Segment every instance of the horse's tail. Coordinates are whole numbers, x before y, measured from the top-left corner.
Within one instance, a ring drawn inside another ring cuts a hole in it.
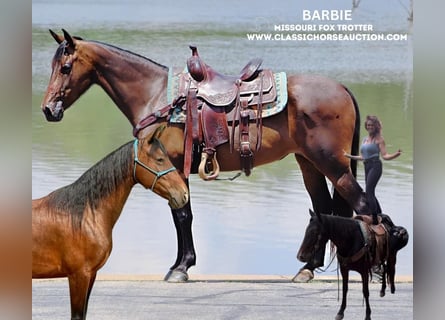
[[[360,133],[360,113],[357,101],[352,93],[348,88],[344,86],[345,90],[347,91],[351,98],[353,102],[356,115],[354,132],[353,137],[352,143],[351,154],[355,155],[359,153]],[[356,160],[351,160],[351,170],[354,177],[357,177],[357,165],[358,161]]]
[[[354,96],[350,90],[345,86],[343,86],[346,91],[350,96],[353,102],[355,113],[356,114],[355,121],[353,137],[351,150],[351,154],[358,154],[359,150],[360,136],[360,114],[358,104]],[[353,209],[345,199],[334,189],[333,198],[333,214],[346,217],[352,217],[353,213]],[[351,160],[351,170],[354,177],[357,177],[357,160]]]

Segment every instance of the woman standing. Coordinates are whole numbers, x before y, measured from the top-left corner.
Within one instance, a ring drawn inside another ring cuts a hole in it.
[[[351,159],[364,161],[366,190],[366,196],[368,204],[370,208],[373,219],[373,224],[377,224],[377,214],[382,213],[380,205],[375,195],[375,188],[382,174],[382,163],[380,159],[380,155],[385,160],[391,160],[401,155],[401,149],[392,154],[387,153],[385,141],[381,133],[382,125],[379,119],[375,116],[367,115],[365,122],[365,127],[369,135],[363,139],[360,151],[361,155],[352,155],[344,152],[345,156]]]

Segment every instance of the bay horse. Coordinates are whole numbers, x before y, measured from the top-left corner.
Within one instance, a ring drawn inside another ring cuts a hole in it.
[[[261,147],[255,154],[255,167],[280,160],[289,154],[294,154],[301,170],[305,186],[310,196],[313,208],[317,212],[329,213],[349,217],[355,212],[369,214],[368,206],[362,189],[356,180],[356,162],[344,157],[343,150],[358,153],[360,122],[358,105],[351,92],[343,85],[329,78],[313,75],[287,75],[287,104],[282,112],[263,119]],[[153,131],[157,126],[169,123],[161,139],[172,162],[182,174],[188,186],[188,177],[184,172],[184,124],[170,123],[160,110],[168,106],[167,98],[169,73],[171,69],[138,54],[104,43],[71,36],[65,29],[62,36],[50,30],[51,35],[59,45],[52,60],[52,73],[41,106],[47,121],[61,121],[66,110],[94,84],[99,85],[108,95],[126,117],[139,137],[143,137]],[[196,263],[196,258],[191,227],[193,218],[190,201],[181,209],[171,209],[177,235],[177,258],[165,277],[166,281],[183,282],[188,280],[187,270]],[[220,171],[231,171],[240,170],[239,154],[232,152],[227,142],[217,147]],[[313,270],[318,266],[309,261],[292,280],[304,282],[313,278]],[[153,118],[153,124],[140,130],[136,127],[146,116]],[[326,177],[333,183],[334,191],[331,196]],[[255,136],[254,126],[249,126],[250,138]],[[319,255],[324,256],[324,249],[320,249]],[[239,141],[234,148],[239,150]]]
[[[385,237],[387,242],[378,247],[373,231],[369,228],[369,223],[361,220],[317,213],[309,210],[311,216],[310,221],[306,229],[304,238],[296,257],[302,262],[311,261],[319,247],[324,247],[329,239],[335,245],[342,278],[342,300],[340,308],[335,318],[337,320],[343,319],[346,307],[349,276],[349,271],[353,270],[360,274],[362,282],[362,290],[366,305],[366,313],[365,320],[371,320],[371,310],[369,300],[369,280],[372,275],[372,266],[382,267],[382,286],[380,292],[382,298],[385,294],[387,280],[391,289],[391,293],[395,293],[395,268],[397,251],[404,247],[408,241],[408,234],[405,228],[394,225],[388,215],[382,215],[382,223],[387,231]]]
[[[137,182],[169,201],[170,208],[176,209],[184,206],[188,200],[188,189],[183,180],[170,161],[158,137],[161,130],[157,130],[152,136],[124,144],[88,170],[80,178],[70,185],[60,188],[41,198],[32,200],[32,278],[45,278],[68,277],[71,306],[71,319],[85,319],[90,294],[98,271],[106,262],[112,250],[112,230],[119,217],[132,188]]]

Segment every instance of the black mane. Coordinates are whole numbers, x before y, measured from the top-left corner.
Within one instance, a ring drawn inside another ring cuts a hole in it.
[[[78,37],[74,37],[74,38],[96,44],[105,47],[114,52],[127,58],[132,59],[136,58],[144,60],[152,64],[154,64],[164,69],[168,70],[168,67],[161,64],[153,60],[141,55],[126,49],[121,48],[114,45],[94,40],[84,40]],[[67,47],[67,41],[62,41],[56,51],[54,55],[53,60],[59,60],[64,54]]]
[[[132,174],[132,162],[133,158],[130,155],[132,151],[132,142],[128,142],[113,152],[108,155],[88,170],[74,182],[53,192],[48,195],[48,206],[58,212],[66,212],[72,216],[73,225],[80,227],[84,211],[88,205],[93,211],[98,208],[102,199],[115,192],[118,187],[128,176]]]
[[[88,42],[94,43],[99,45],[104,46],[115,52],[116,52],[121,55],[125,55],[125,56],[130,58],[130,59],[135,57],[140,58],[147,61],[160,67],[168,70],[168,67],[165,66],[157,62],[142,55],[136,53],[129,50],[118,47],[114,45],[94,40],[88,40]]]
[[[325,226],[330,225],[328,226],[335,227],[337,231],[343,234],[347,234],[349,233],[356,228],[358,224],[357,220],[347,217],[338,216],[332,215],[322,215],[323,222],[327,220],[331,221],[328,224],[324,223]]]

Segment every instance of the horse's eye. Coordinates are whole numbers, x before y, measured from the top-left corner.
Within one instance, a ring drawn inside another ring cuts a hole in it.
[[[158,159],[157,157],[157,162],[159,163],[163,163],[164,162],[164,158],[159,157]]]
[[[61,68],[61,73],[64,74],[69,74],[71,72],[72,66],[70,63],[68,63],[64,64]]]

